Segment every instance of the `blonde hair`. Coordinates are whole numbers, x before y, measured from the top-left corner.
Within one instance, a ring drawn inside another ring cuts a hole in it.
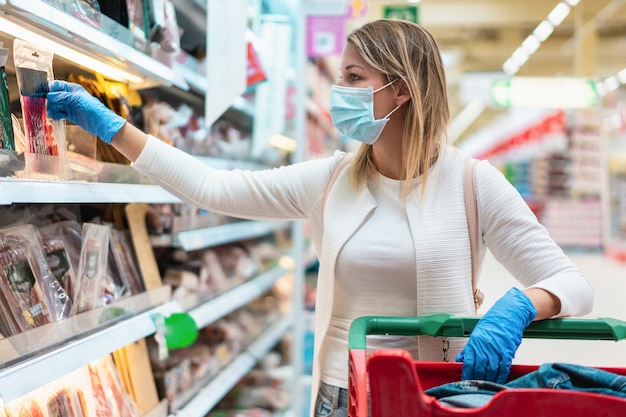
[[[389,80],[402,79],[408,88],[411,98],[407,104],[402,141],[402,163],[401,167],[405,181],[403,192],[404,197],[411,191],[414,178],[422,175],[424,185],[428,178],[428,171],[437,160],[441,147],[446,140],[446,135],[449,113],[445,73],[439,48],[433,36],[423,27],[407,21],[391,19],[384,19],[368,23],[356,29],[348,35],[347,42],[353,45],[370,67],[386,76]],[[356,154],[349,173],[351,183],[357,187],[377,178],[377,171],[373,162],[372,147],[368,145],[362,145]],[[421,190],[423,196],[425,187]]]

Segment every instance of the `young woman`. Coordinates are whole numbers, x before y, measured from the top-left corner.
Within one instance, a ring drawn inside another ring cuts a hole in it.
[[[133,127],[76,85],[54,80],[47,98],[50,117],[68,119],[113,145],[132,161],[135,168],[186,202],[223,214],[250,219],[309,219],[320,262],[316,310],[313,399],[315,415],[346,416],[348,379],[348,332],[352,319],[366,315],[414,316],[438,313],[474,314],[475,307],[472,293],[470,247],[463,193],[464,168],[468,155],[447,145],[445,138],[449,116],[446,81],[439,49],[432,35],[419,25],[397,20],[376,20],[355,30],[348,36],[337,84],[331,88],[330,109],[334,125],[341,133],[364,143],[338,175],[324,202],[325,191],[336,168],[346,155],[337,151],[333,156],[263,171],[217,171]],[[371,348],[395,346],[410,350],[417,358],[427,360],[455,359],[463,362],[463,378],[504,382],[526,326],[533,320],[587,314],[593,306],[593,290],[582,272],[566,257],[509,182],[487,161],[479,162],[474,173],[480,236],[479,261],[487,248],[519,281],[524,290],[513,288],[501,297],[479,322],[469,339],[443,341],[432,338],[368,338]]]

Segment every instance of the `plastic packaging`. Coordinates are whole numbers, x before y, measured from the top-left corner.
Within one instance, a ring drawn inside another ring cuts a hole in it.
[[[48,119],[46,109],[46,96],[48,89],[48,84],[53,78],[52,64],[53,58],[52,52],[43,49],[35,45],[15,38],[13,45],[13,53],[24,123],[24,129],[27,140],[27,147],[25,155],[27,176],[32,177],[42,177],[48,179],[68,179],[70,173],[66,155],[65,124],[63,120],[53,121]]]
[[[17,225],[0,230],[0,313],[2,317],[0,323],[3,327],[0,332],[5,335],[13,335],[33,328],[69,317],[72,312],[72,302],[50,270],[42,248],[42,244],[36,229],[34,225]]]
[[[68,295],[73,296],[76,286],[76,273],[78,270],[82,238],[82,232],[81,227],[78,222],[71,220],[53,223],[39,228],[39,233],[41,237],[48,264],[51,270]]]
[[[81,20],[94,26],[100,29],[101,25],[100,19],[101,13],[99,4],[97,0],[70,0],[67,6],[68,8],[67,12],[73,15]]]
[[[86,311],[106,305],[107,272],[107,265],[109,249],[110,226],[90,223],[84,223],[82,229],[83,240],[81,250],[78,271],[77,289],[74,295],[74,308],[77,313]]]
[[[111,254],[109,257],[112,262],[112,271],[117,277],[118,285],[122,286],[126,289],[125,293],[128,292],[133,295],[139,294],[144,291],[142,280],[136,265],[137,265],[132,248],[126,235],[123,231],[112,228],[111,232],[110,247]]]
[[[14,138],[11,115],[10,108],[10,102],[8,85],[6,75],[5,65],[9,55],[10,50],[2,48],[2,44],[0,41],[0,148],[8,150],[15,150]]]
[[[153,0],[150,5],[151,9],[150,19],[151,25],[150,40],[158,43],[165,52],[172,53],[180,51],[180,36],[174,4],[169,0]]]

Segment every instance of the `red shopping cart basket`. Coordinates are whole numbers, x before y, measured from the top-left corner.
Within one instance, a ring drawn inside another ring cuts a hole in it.
[[[414,361],[409,353],[400,349],[382,349],[372,353],[368,362],[366,347],[367,334],[390,335],[419,335],[461,337],[470,335],[479,318],[444,315],[415,317],[361,317],[352,323],[349,338],[349,417],[368,417],[368,403],[367,387],[369,378],[371,417],[452,417],[456,416],[505,417],[546,417],[565,416],[569,417],[626,416],[626,399],[594,393],[540,388],[517,389],[498,392],[486,405],[475,408],[455,408],[441,404],[435,398],[425,394],[424,390],[436,386],[461,380],[462,363]],[[533,322],[524,333],[524,338],[595,340],[620,340],[626,338],[626,323],[615,319],[584,319],[566,318]],[[508,379],[514,379],[537,369],[538,365],[513,365]],[[620,375],[626,375],[626,368],[599,368]]]

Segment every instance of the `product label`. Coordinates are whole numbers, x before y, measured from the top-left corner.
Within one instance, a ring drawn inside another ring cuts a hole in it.
[[[47,253],[47,261],[50,268],[53,274],[59,282],[63,282],[63,279],[68,272],[69,272],[71,268],[67,253],[65,249],[61,248]]]
[[[98,251],[88,251],[86,254],[84,272],[84,274],[87,278],[92,279],[97,275],[98,269],[98,261],[99,255]]]
[[[27,260],[23,260],[5,267],[4,272],[8,280],[11,290],[17,293],[28,295],[30,295],[35,284],[35,278],[30,265]]]

